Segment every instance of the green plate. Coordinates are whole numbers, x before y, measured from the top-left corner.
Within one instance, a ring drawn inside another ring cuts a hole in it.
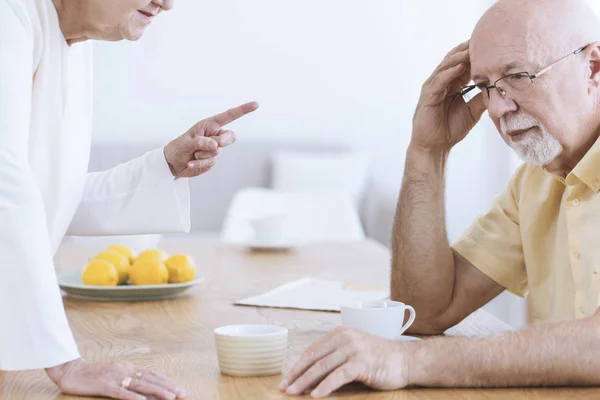
[[[173,284],[155,285],[123,285],[108,287],[110,286],[91,286],[83,284],[80,273],[76,272],[64,272],[57,275],[59,285],[62,290],[72,297],[89,300],[104,301],[141,301],[165,299],[179,296],[192,287],[204,281],[204,278],[197,278],[189,282]]]

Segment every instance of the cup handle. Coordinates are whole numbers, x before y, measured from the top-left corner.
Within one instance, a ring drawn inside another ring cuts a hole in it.
[[[407,322],[403,325],[401,329],[400,334],[403,334],[413,323],[416,317],[416,313],[413,307],[408,305],[405,306],[405,311],[407,310],[410,312],[410,316]]]

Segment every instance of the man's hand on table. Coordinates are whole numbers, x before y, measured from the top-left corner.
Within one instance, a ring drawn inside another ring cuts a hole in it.
[[[185,398],[186,394],[185,390],[171,381],[159,372],[136,367],[131,363],[122,361],[107,363],[91,363],[82,359],[78,359],[46,370],[48,376],[59,388],[65,394],[81,396],[96,396],[107,397],[120,400],[143,400],[150,396],[154,396],[160,400],[172,400]]]
[[[209,171],[216,163],[220,148],[225,147],[235,142],[236,138],[234,131],[224,130],[224,126],[258,109],[258,103],[250,102],[201,121],[196,124],[184,134],[167,144],[164,149],[164,155],[173,175],[177,178],[194,177]]]
[[[310,390],[313,397],[324,397],[346,384],[356,381],[378,390],[394,390],[406,387],[409,383],[409,362],[413,359],[413,355],[418,347],[419,342],[400,342],[383,339],[360,331],[344,327],[337,327],[327,335],[319,339],[310,346],[280,384],[280,390],[292,395],[297,395],[305,393]]]

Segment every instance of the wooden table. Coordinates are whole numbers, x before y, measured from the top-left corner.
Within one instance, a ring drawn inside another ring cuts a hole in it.
[[[254,253],[238,247],[216,244],[203,244],[188,238],[166,243],[162,246],[171,253],[186,252],[194,257],[207,280],[184,297],[163,301],[136,303],[103,303],[77,300],[65,297],[65,306],[82,355],[90,360],[101,361],[124,359],[141,366],[162,371],[186,388],[190,399],[252,399],[263,400],[293,398],[280,393],[276,388],[282,376],[259,378],[234,378],[220,375],[213,340],[213,329],[226,324],[263,323],[286,326],[289,330],[289,345],[284,370],[288,370],[311,342],[341,322],[339,314],[334,313],[233,306],[235,300],[263,292],[289,281],[308,276],[343,280],[350,283],[385,285],[389,282],[389,251],[375,242],[318,245],[305,247],[289,253]],[[428,399],[523,398],[540,399],[563,398],[600,398],[600,390],[592,389],[458,390],[414,389],[383,393],[375,392],[358,385],[351,385],[334,394],[338,397],[353,399]],[[80,399],[61,395],[42,371],[0,374],[0,400]]]

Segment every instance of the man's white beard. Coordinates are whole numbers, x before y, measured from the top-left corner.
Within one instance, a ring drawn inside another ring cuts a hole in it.
[[[539,129],[539,133],[535,131],[528,132],[524,138],[518,141],[513,141],[508,137],[510,146],[524,162],[533,165],[547,165],[555,159],[562,152],[563,148],[556,138],[553,137],[539,120],[532,116],[527,114],[512,114],[501,117],[500,121],[501,131],[506,136],[508,131],[528,129],[535,126]]]

